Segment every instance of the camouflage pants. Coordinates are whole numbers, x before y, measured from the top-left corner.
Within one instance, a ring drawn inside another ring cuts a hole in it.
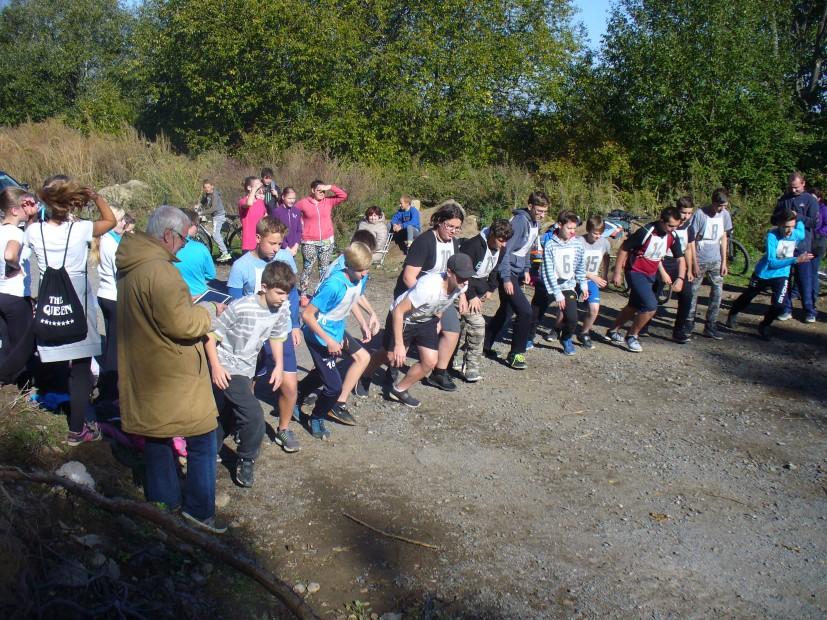
[[[458,349],[454,358],[454,368],[461,371],[464,366],[466,373],[470,368],[479,371],[485,333],[485,319],[482,313],[467,313],[460,316],[461,328]]]

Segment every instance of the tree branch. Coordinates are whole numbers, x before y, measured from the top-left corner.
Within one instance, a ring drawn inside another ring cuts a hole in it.
[[[183,540],[190,543],[260,584],[280,601],[300,620],[320,620],[306,602],[297,596],[292,590],[289,585],[265,569],[257,565],[254,560],[223,544],[208,535],[189,528],[172,515],[160,511],[150,504],[123,499],[113,499],[104,496],[94,490],[57,475],[36,471],[28,473],[16,467],[0,467],[0,481],[32,482],[62,487],[71,493],[111,513],[136,516],[148,521]]]

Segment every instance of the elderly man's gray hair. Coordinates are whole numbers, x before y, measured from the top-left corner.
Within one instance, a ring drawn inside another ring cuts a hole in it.
[[[146,235],[162,241],[165,230],[170,229],[178,233],[185,238],[187,231],[191,224],[189,217],[182,211],[175,207],[167,205],[161,205],[152,214],[149,219],[146,230]]]

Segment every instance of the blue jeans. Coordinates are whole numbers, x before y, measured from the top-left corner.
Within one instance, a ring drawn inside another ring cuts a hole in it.
[[[170,510],[180,507],[190,515],[202,521],[214,516],[215,506],[216,468],[216,430],[204,434],[185,438],[187,446],[187,473],[183,491],[183,503],[181,486],[176,466],[171,439],[161,439],[146,437],[144,456],[146,480],[145,487],[145,496],[147,501],[164,503]]]
[[[813,271],[817,271],[817,267],[813,261],[801,263],[794,266],[791,278],[797,286],[802,306],[806,315],[816,316],[815,301],[815,293]],[[792,313],[792,301],[789,289],[784,301],[784,312]]]

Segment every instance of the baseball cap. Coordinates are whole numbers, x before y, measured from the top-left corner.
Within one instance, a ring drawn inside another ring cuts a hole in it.
[[[474,276],[475,274],[471,258],[466,254],[458,253],[453,255],[448,259],[447,268],[454,272],[458,278],[466,280]]]

